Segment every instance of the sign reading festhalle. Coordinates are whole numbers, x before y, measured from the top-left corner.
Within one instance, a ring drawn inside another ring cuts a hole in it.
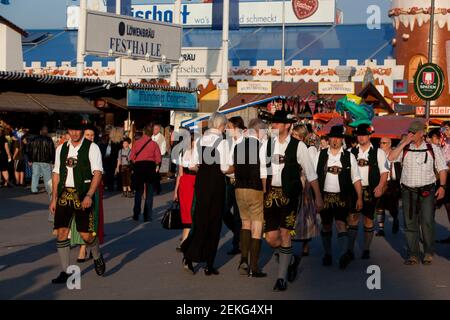
[[[181,48],[181,38],[182,30],[181,26],[164,23],[147,21],[126,16],[121,16],[108,13],[93,11],[87,11],[86,42],[86,53],[95,55],[106,56],[126,56],[157,61],[161,61],[164,55],[167,62],[177,62],[180,56]]]
[[[415,91],[420,98],[424,100],[434,100],[438,99],[442,92],[444,87],[444,82],[445,78],[442,69],[438,65],[431,63],[426,63],[419,67],[414,77],[414,87]]]
[[[139,90],[127,89],[127,106],[130,108],[144,108],[157,109],[180,110],[198,111],[197,97],[196,93],[186,92],[166,91],[158,90],[154,91],[148,90]]]

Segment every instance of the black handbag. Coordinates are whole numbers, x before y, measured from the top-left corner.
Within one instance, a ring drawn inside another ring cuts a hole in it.
[[[161,221],[162,227],[165,229],[172,230],[183,229],[183,225],[181,219],[181,215],[179,206],[179,202],[174,201],[171,206],[167,209]]]

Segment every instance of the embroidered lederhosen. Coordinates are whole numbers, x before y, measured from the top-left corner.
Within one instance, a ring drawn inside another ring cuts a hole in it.
[[[272,154],[272,141],[268,142],[267,154],[269,160],[267,164],[269,168],[272,162],[284,164],[281,174],[282,186],[276,187],[271,185],[272,178],[269,175],[267,179],[268,186],[268,190],[265,195],[264,203],[265,232],[274,231],[283,228],[291,231],[295,230],[297,209],[298,205],[299,197],[302,192],[302,185],[300,179],[302,168],[297,162],[296,154],[299,141],[292,138],[285,150],[285,155],[276,154]]]
[[[275,187],[271,186],[273,187],[266,193],[264,200],[264,207],[265,229],[266,232],[271,231],[278,230],[279,228],[283,228],[291,231],[295,229],[296,219],[296,211],[297,205],[296,201],[287,197],[283,191],[281,187]]]
[[[373,220],[375,215],[375,209],[380,198],[374,198],[374,190],[379,183],[380,179],[380,171],[378,165],[378,148],[372,147],[369,149],[368,156],[368,160],[364,159],[358,159],[359,149],[358,147],[352,149],[352,153],[355,155],[359,167],[369,167],[369,186],[362,186],[363,196],[363,208],[361,214],[370,219]]]
[[[81,200],[78,193],[75,188],[65,187],[62,192],[58,199],[57,204],[55,216],[55,229],[64,228],[69,228],[73,219],[75,219],[76,224],[78,232],[91,233],[94,237],[96,234],[95,230],[94,217],[94,211],[90,208],[83,210],[81,205],[82,199]]]
[[[341,154],[340,159],[341,166],[332,166],[328,167],[328,150],[324,149],[320,153],[317,167],[317,171],[320,190],[321,188],[324,204],[324,209],[320,212],[322,223],[323,225],[332,224],[333,219],[346,222],[349,212],[350,207],[354,200],[354,189],[351,177],[351,163],[350,159],[351,155],[349,152],[345,151]],[[324,191],[325,181],[328,174],[337,175],[339,180],[339,185],[341,192],[337,193],[328,192]]]

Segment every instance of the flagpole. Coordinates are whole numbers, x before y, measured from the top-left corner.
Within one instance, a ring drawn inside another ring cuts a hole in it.
[[[429,37],[428,58],[428,63],[432,63],[433,59],[432,55],[433,55],[434,35],[434,22],[435,0],[431,0],[431,11],[430,22]],[[428,121],[430,116],[431,101],[427,99],[426,104],[425,111],[425,115],[426,121]]]
[[[283,0],[282,13],[282,48],[281,75],[281,81],[284,82],[285,80],[285,0]]]
[[[77,37],[77,47],[76,70],[76,74],[78,78],[82,78],[84,75],[84,60],[86,44],[85,45],[86,37],[86,25],[87,11],[86,13],[87,7],[87,0],[80,0],[80,14],[78,30]]]
[[[182,25],[181,16],[181,0],[175,0],[174,7],[173,23],[175,24]],[[179,63],[175,65],[171,64],[170,86],[175,87],[177,86],[177,81],[179,65],[181,64],[181,58],[180,56]],[[175,125],[175,117],[176,115],[174,110],[170,110],[170,125]],[[181,29],[181,36],[183,39],[183,29]]]
[[[173,23],[178,25],[182,25],[181,18],[181,0],[175,0],[174,4],[174,8]],[[175,87],[177,86],[177,75],[179,66],[179,62],[178,64],[171,64],[170,86]],[[182,33],[182,38],[183,36],[183,31]]]
[[[219,108],[226,104],[228,101],[228,63],[229,29],[229,8],[230,10],[229,4],[230,4],[229,0],[223,0],[223,10],[222,45],[222,71],[220,93]]]

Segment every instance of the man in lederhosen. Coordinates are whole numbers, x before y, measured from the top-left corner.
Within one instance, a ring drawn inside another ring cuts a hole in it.
[[[323,204],[319,189],[316,173],[305,144],[299,140],[291,138],[289,131],[295,120],[289,117],[285,110],[277,110],[271,119],[272,125],[272,138],[265,144],[269,174],[267,178],[267,191],[264,198],[264,212],[266,240],[272,248],[279,248],[279,263],[277,280],[273,290],[278,291],[283,291],[287,289],[287,273],[291,260],[292,254],[291,233],[295,228],[298,200],[302,190],[301,177],[301,170],[305,170],[306,177],[310,183],[316,197],[315,201],[317,209],[321,210]]]
[[[373,132],[371,128],[368,124],[360,124],[354,132],[357,137],[358,145],[350,151],[356,156],[362,181],[363,193],[363,207],[361,212],[356,212],[350,214],[348,222],[349,244],[349,254],[352,260],[354,259],[354,246],[358,231],[358,226],[360,213],[364,216],[364,242],[362,259],[370,259],[370,248],[374,233],[374,218],[377,201],[382,195],[386,184],[389,172],[385,165],[386,161],[386,155],[382,150],[373,146],[370,141],[370,136]]]
[[[240,233],[241,259],[238,267],[240,274],[258,278],[265,277],[266,273],[262,272],[258,266],[258,262],[261,248],[261,241],[264,219],[264,209],[263,204],[264,192],[267,174],[267,170],[265,162],[266,158],[261,147],[261,142],[266,130],[266,124],[260,119],[252,119],[249,123],[247,134],[234,148],[233,155],[234,172],[236,180],[235,185],[235,194],[242,222],[242,227]]]
[[[325,253],[323,260],[323,265],[328,266],[332,265],[332,229],[333,219],[335,220],[337,232],[337,241],[339,252],[339,268],[345,269],[351,260],[350,254],[348,252],[348,243],[347,220],[351,210],[361,210],[363,205],[361,179],[355,156],[343,148],[344,130],[344,126],[340,125],[331,127],[329,135],[329,148],[321,150],[317,158],[316,166],[319,184],[324,203],[324,208],[320,213],[322,224],[322,228],[321,235]],[[357,200],[355,208],[351,207]]]
[[[83,129],[82,118],[76,115],[66,124],[71,140],[57,147],[52,180],[52,200],[49,208],[54,217],[54,228],[57,232],[57,248],[62,268],[60,275],[51,282],[55,284],[66,282],[69,276],[67,272],[69,261],[70,241],[68,237],[71,220],[75,219],[78,231],[93,255],[96,274],[100,276],[105,273],[105,263],[99,249],[99,243],[94,228],[94,214],[92,206],[94,195],[102,178],[102,159],[100,149],[95,143],[83,138]]]
[[[386,216],[385,212],[387,209],[393,218],[392,233],[397,234],[399,230],[399,223],[398,214],[399,200],[401,196],[400,187],[400,180],[402,167],[400,160],[398,157],[395,161],[387,161],[387,165],[389,168],[389,173],[386,190],[380,200],[376,209],[378,228],[376,236],[381,237],[385,236],[384,229],[385,218]],[[387,158],[392,151],[392,140],[387,137],[382,137],[380,143],[380,147],[385,153]]]

